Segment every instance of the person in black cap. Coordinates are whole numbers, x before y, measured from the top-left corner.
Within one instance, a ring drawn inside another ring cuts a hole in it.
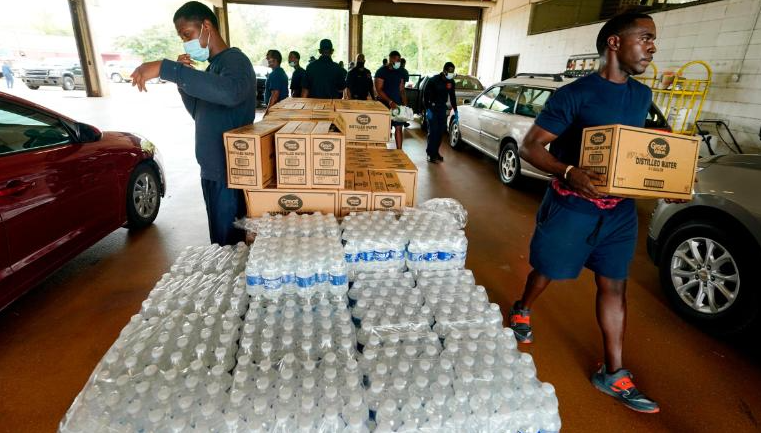
[[[332,60],[333,48],[332,42],[328,39],[322,39],[319,46],[320,58],[309,64],[306,69],[306,76],[303,85],[301,96],[305,98],[317,98],[328,99],[341,98],[345,84],[343,70]]]
[[[375,99],[374,88],[371,72],[365,68],[365,58],[364,54],[358,54],[356,58],[356,66],[349,71],[347,76],[346,83],[345,98],[347,99],[362,100]]]
[[[428,130],[427,153],[429,162],[443,162],[443,158],[439,152],[439,147],[447,122],[447,102],[449,102],[456,120],[457,116],[457,108],[454,79],[455,75],[455,65],[451,62],[446,62],[441,73],[431,78],[425,88],[423,100],[426,111],[425,115],[428,122]]]

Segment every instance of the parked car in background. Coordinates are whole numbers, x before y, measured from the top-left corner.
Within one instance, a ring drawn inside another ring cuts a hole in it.
[[[462,105],[467,105],[484,90],[484,87],[478,79],[472,76],[466,75],[456,75],[454,79],[455,83],[455,94],[458,107]],[[423,96],[426,88],[429,81],[435,74],[422,76],[416,84],[413,81],[411,86],[409,81],[406,90],[408,100],[408,104],[416,114],[424,114],[425,110],[423,102]],[[421,122],[421,126],[425,131],[427,128],[427,124],[425,116],[422,116]],[[446,107],[451,108],[451,104],[448,102]],[[410,77],[412,81],[412,74]]]
[[[68,91],[85,89],[85,84],[81,66],[78,61],[61,59],[49,59],[37,65],[27,66],[21,69],[19,78],[29,89],[36,90],[43,86],[61,87],[62,89]]]
[[[576,77],[569,78],[556,74],[519,74],[515,77],[491,86],[480,94],[470,103],[458,107],[459,121],[455,122],[451,115],[448,120],[449,142],[453,148],[458,148],[464,144],[470,145],[498,161],[498,169],[500,180],[507,185],[513,185],[524,176],[545,179],[549,179],[549,174],[542,172],[519,157],[519,150],[525,135],[533,124],[535,118],[542,110],[546,102],[556,89],[574,81]],[[645,127],[670,131],[668,123],[656,105],[651,104]]]
[[[140,136],[123,132],[101,132],[97,128],[77,121],[22,99],[0,92],[0,310],[36,285],[69,260],[113,231],[123,226],[133,230],[149,226],[156,217],[166,188],[160,156],[154,145]]]
[[[700,161],[692,201],[685,203],[668,203],[660,200],[652,215],[648,233],[648,253],[659,269],[662,288],[676,311],[685,318],[717,333],[736,333],[757,320],[761,311],[761,279],[754,269],[761,254],[761,195],[757,192],[761,181],[761,155],[732,155],[706,157]]]
[[[257,86],[256,96],[257,100],[257,107],[265,107],[264,97],[266,81],[267,77],[271,71],[270,67],[262,66],[254,66],[256,76]]]
[[[112,83],[128,83],[132,81],[131,74],[142,64],[133,62],[109,62],[105,64],[105,74]],[[157,84],[164,83],[167,82],[159,78],[155,78],[148,81],[151,84]]]

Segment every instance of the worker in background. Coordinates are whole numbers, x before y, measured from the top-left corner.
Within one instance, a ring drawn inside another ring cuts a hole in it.
[[[385,57],[382,61],[382,66],[385,67],[388,65],[388,59],[386,58]]]
[[[266,105],[265,116],[275,104],[281,100],[287,98],[288,94],[288,78],[285,72],[281,66],[282,56],[278,50],[268,50],[266,57],[268,65],[272,70],[267,77],[265,84],[265,90],[264,101]]]
[[[290,87],[291,93],[291,97],[301,97],[302,89],[304,80],[306,75],[306,71],[300,65],[300,54],[296,51],[290,51],[288,58],[289,64],[294,70],[291,77],[291,82]]]
[[[401,73],[403,77],[405,85],[409,80],[409,73],[406,68],[406,59],[402,57],[401,62],[401,66],[399,70]]]
[[[304,81],[302,92],[302,97],[329,99],[341,98],[345,84],[345,76],[338,64],[332,60],[333,48],[332,42],[328,39],[322,39],[319,46],[320,58],[309,64],[306,69],[306,78]]]
[[[5,79],[7,88],[12,90],[14,83],[14,76],[10,66],[9,62],[5,62],[2,66],[2,74]]]
[[[428,136],[426,152],[428,156],[428,161],[434,163],[443,162],[443,158],[439,152],[440,143],[445,129],[447,125],[447,101],[451,104],[453,114],[456,122],[457,120],[457,110],[454,79],[455,75],[455,65],[451,62],[446,62],[441,73],[431,78],[426,87],[423,97],[423,102],[426,109],[425,113],[428,124]]]
[[[344,62],[339,60],[338,64],[341,71],[342,78],[342,82],[345,84],[348,72],[344,66]],[[336,98],[339,99],[343,98],[345,89],[342,87],[341,91],[336,93]]]
[[[375,99],[375,93],[371,73],[365,66],[365,58],[364,54],[357,54],[355,67],[348,72],[346,82],[345,99],[364,100],[371,100]]]
[[[227,188],[227,171],[223,133],[232,129],[254,122],[256,102],[256,78],[253,67],[248,57],[237,48],[229,48],[220,35],[217,18],[208,6],[193,0],[180,7],[174,15],[173,20],[178,35],[184,43],[185,54],[179,56],[177,61],[161,60],[144,63],[131,74],[132,84],[142,91],[147,91],[145,82],[159,77],[176,84],[184,105],[195,121],[195,154],[200,167],[201,184],[206,208],[211,244],[232,245],[245,239],[244,231],[232,227],[235,219],[244,215],[246,211],[242,190]],[[209,61],[205,71],[195,70],[195,62]]]
[[[601,330],[604,356],[604,362],[591,378],[593,386],[633,410],[646,413],[659,413],[659,405],[639,391],[633,382],[633,376],[623,365],[622,356],[627,314],[626,291],[629,268],[637,243],[637,208],[634,199],[608,196],[598,192],[594,182],[605,180],[600,174],[578,167],[583,128],[614,124],[644,127],[652,99],[652,90],[632,77],[643,73],[651,63],[655,52],[656,26],[651,16],[637,13],[626,13],[612,18],[601,27],[596,40],[596,48],[603,61],[598,71],[559,88],[549,99],[524,138],[520,150],[521,158],[539,170],[553,175],[536,218],[536,228],[531,241],[529,262],[533,269],[528,276],[523,295],[510,310],[509,323],[520,343],[531,343],[534,337],[530,319],[532,306],[552,280],[576,279],[584,266],[595,273],[597,322]],[[578,306],[572,314],[582,314],[589,308]],[[579,335],[572,329],[568,330],[575,342]]]
[[[375,74],[375,85],[378,95],[378,100],[392,110],[401,105],[407,105],[407,99],[404,87],[403,75],[400,71],[401,65],[401,54],[397,51],[392,51],[389,55],[387,65],[378,69]],[[395,141],[397,149],[402,149],[404,122],[391,121],[394,131]]]

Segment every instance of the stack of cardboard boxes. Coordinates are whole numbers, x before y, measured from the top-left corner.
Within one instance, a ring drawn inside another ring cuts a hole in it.
[[[374,140],[387,140],[390,128],[390,114],[383,105],[373,101],[339,101],[289,98],[277,104],[262,121],[229,131],[225,135],[229,187],[245,190],[248,215],[252,217],[268,213],[303,212],[321,212],[344,216],[353,211],[384,210],[400,210],[405,206],[414,206],[417,177],[417,169],[403,151],[376,147]],[[349,146],[349,140],[363,145]]]

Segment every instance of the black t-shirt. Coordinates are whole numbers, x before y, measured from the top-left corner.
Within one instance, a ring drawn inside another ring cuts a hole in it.
[[[306,76],[304,82],[303,87],[309,90],[309,98],[335,99],[341,93],[345,86],[344,74],[342,68],[328,56],[322,56],[308,65],[306,69]]]
[[[456,108],[456,104],[455,85],[454,80],[450,80],[438,73],[437,75],[429,79],[426,85],[424,95],[424,102],[425,108],[439,111],[446,110],[446,104],[448,99],[453,108]]]
[[[355,67],[348,72],[346,82],[346,86],[349,90],[351,99],[366,100],[373,92],[373,85],[370,71],[363,67]]]
[[[404,80],[402,73],[397,69],[393,69],[385,66],[378,69],[375,74],[375,78],[379,78],[384,80],[383,86],[382,90],[392,101],[401,106],[402,100],[400,86]],[[381,101],[386,105],[387,101]]]
[[[306,76],[306,72],[303,68],[299,67],[292,73],[290,88],[292,96],[295,97],[300,97],[303,85]]]

